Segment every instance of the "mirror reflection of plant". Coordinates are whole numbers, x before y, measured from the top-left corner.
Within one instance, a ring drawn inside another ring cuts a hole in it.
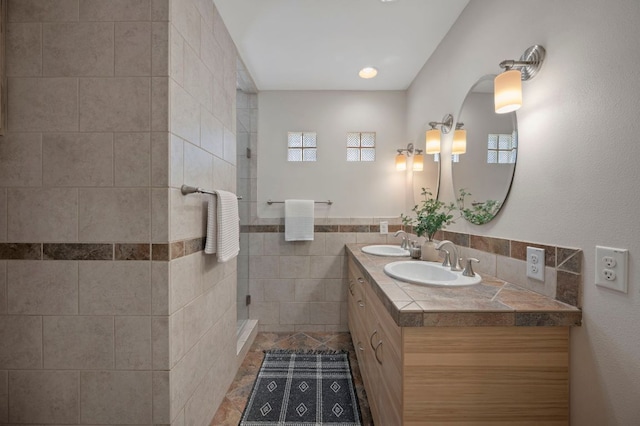
[[[464,189],[466,188],[461,188],[459,197],[457,198],[458,208],[465,219],[471,223],[479,225],[487,223],[493,219],[501,207],[501,203],[496,200],[489,200],[482,202],[472,202],[471,208],[465,208],[465,197],[473,195]]]
[[[430,242],[438,230],[444,229],[446,225],[454,223],[451,212],[456,209],[455,204],[451,203],[448,204],[433,198],[433,195],[428,188],[422,188],[422,195],[425,199],[419,204],[414,206],[412,210],[416,216],[415,218],[401,214],[401,218],[404,225],[408,225],[413,227],[413,232],[419,237],[426,236]]]

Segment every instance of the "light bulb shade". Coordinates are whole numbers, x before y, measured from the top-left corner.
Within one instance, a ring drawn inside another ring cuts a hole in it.
[[[458,129],[454,131],[452,147],[452,153],[453,155],[466,153],[466,130],[462,129]]]
[[[426,148],[425,152],[428,154],[435,154],[440,153],[440,130],[436,129],[431,129],[426,132]]]
[[[522,103],[522,85],[521,72],[518,70],[508,70],[495,77],[494,84],[494,90],[495,112],[501,114],[515,111],[521,107]]]
[[[405,155],[399,152],[396,156],[395,160],[396,170],[399,171],[403,171],[407,169],[406,159]]]
[[[424,169],[424,155],[422,154],[415,154],[413,158],[413,171],[423,171]]]

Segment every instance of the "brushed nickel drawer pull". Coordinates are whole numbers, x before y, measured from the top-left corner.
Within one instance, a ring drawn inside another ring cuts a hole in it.
[[[364,284],[364,279],[362,277],[358,277],[357,280],[359,283]]]
[[[362,300],[358,300],[357,302],[359,307],[364,308],[365,306],[364,302]]]
[[[383,343],[381,340],[376,346],[374,349],[375,359],[376,357],[377,362],[381,365],[382,365],[382,361],[380,359],[378,355],[378,347],[379,349],[382,345]]]
[[[378,333],[377,328],[376,331],[375,329],[370,337],[370,344],[371,348],[375,350],[375,348],[373,342],[373,337]]]

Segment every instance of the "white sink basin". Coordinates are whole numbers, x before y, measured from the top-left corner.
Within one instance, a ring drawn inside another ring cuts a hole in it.
[[[390,256],[401,257],[410,255],[409,251],[395,245],[370,245],[362,248],[362,252],[370,254],[380,256]]]
[[[461,271],[450,271],[449,267],[444,267],[438,263],[419,261],[396,261],[385,265],[384,272],[393,278],[410,283],[435,286],[443,286],[450,287],[475,285],[481,283],[481,277],[477,274],[473,277],[469,277],[463,276]]]

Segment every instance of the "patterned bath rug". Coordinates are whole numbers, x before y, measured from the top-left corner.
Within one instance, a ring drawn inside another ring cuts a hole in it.
[[[361,416],[347,352],[339,351],[313,351],[301,352],[276,350],[265,352],[265,357],[261,366],[239,426],[306,426],[321,425],[344,426],[361,426]]]

